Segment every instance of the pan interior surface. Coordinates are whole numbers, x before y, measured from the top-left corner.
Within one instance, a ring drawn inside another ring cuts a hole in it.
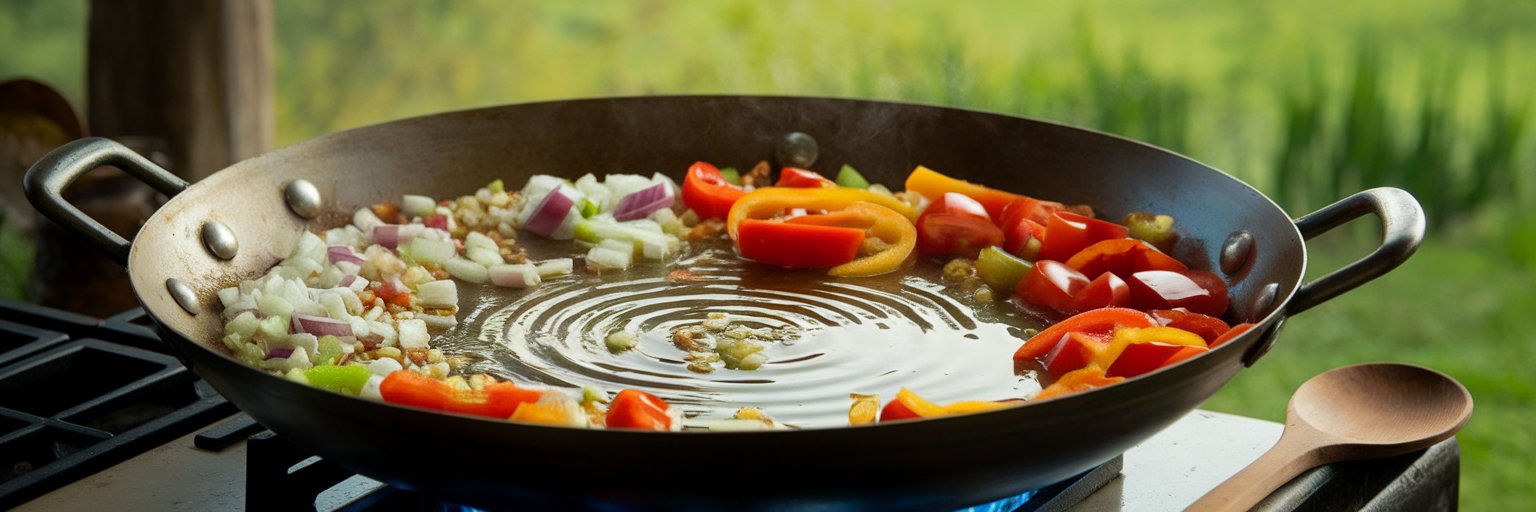
[[[872,278],[836,279],[816,270],[786,270],[740,260],[727,243],[695,241],[682,259],[668,264],[654,263],[619,273],[597,274],[582,272],[551,280],[526,291],[460,284],[465,321],[433,343],[467,362],[465,371],[563,387],[598,386],[609,390],[643,388],[682,408],[686,417],[726,418],[743,406],[758,407],[779,421],[798,427],[845,427],[851,393],[876,394],[888,399],[905,386],[934,401],[1022,399],[1040,390],[1037,367],[1017,372],[1011,356],[1037,321],[1021,314],[1002,292],[997,300],[975,301],[975,287],[941,279],[939,262],[922,261],[903,271]],[[698,360],[709,351],[689,351],[673,332],[704,323],[711,313],[724,313],[731,325],[700,336],[700,341],[730,339],[732,335],[761,341],[767,362],[748,372]],[[534,239],[524,238],[530,257],[548,251],[551,257],[565,257],[577,244]],[[638,334],[638,345],[630,350],[611,352],[603,340],[618,331]]]

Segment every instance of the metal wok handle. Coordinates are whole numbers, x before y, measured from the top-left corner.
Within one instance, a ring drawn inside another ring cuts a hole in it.
[[[119,143],[103,138],[86,138],[70,142],[46,154],[29,169],[24,180],[24,192],[36,209],[66,229],[86,238],[105,254],[121,265],[126,266],[131,242],[113,232],[66,201],[62,192],[77,179],[90,171],[105,165],[113,165],[144,182],[156,190],[172,197],[188,187],[188,183]]]
[[[1333,272],[1302,285],[1286,306],[1286,315],[1295,315],[1374,279],[1397,267],[1411,256],[1422,242],[1426,227],[1426,221],[1422,208],[1412,195],[1400,189],[1383,187],[1365,190],[1295,220],[1295,224],[1305,239],[1310,239],[1368,213],[1373,213],[1382,221],[1382,243],[1368,255]]]

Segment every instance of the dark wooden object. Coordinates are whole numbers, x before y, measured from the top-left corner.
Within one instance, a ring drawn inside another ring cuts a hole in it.
[[[270,148],[274,136],[270,64],[272,13],[270,0],[150,0],[134,1],[92,0],[88,56],[88,124],[91,134],[116,139],[188,180],[197,181],[211,173]],[[81,238],[45,221],[35,231],[36,251],[28,294],[34,302],[95,316],[107,316],[136,305],[124,271]],[[103,169],[76,183],[68,195],[71,201],[117,234],[131,239],[158,204],[156,192],[115,169]]]
[[[91,9],[88,76],[89,124],[94,135],[109,137],[134,136],[160,139],[175,173],[194,182],[212,172],[268,149],[272,145],[273,123],[270,65],[272,14],[270,0],[146,0],[140,1],[92,0]]]

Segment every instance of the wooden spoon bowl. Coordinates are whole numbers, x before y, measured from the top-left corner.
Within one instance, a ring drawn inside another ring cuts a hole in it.
[[[1454,435],[1470,418],[1474,403],[1469,393],[1460,383],[1445,375],[1422,367],[1393,363],[1371,363],[1344,367],[1328,371],[1305,382],[1292,397],[1288,408],[1286,429],[1277,444],[1252,464],[1207,494],[1191,506],[1190,510],[1247,510],[1280,486],[1308,469],[1340,461],[1388,457],[1427,448]]]

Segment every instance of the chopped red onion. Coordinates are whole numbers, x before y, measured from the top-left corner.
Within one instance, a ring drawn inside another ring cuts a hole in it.
[[[492,266],[488,270],[490,281],[497,286],[516,288],[526,288],[539,285],[541,280],[532,264],[504,264]]]
[[[547,195],[523,227],[529,231],[542,236],[548,237],[558,230],[569,214],[575,203],[571,198],[563,193],[560,189],[556,188]]]
[[[342,277],[338,283],[338,287],[349,287],[355,280],[360,278],[355,274],[349,274]]]
[[[616,220],[623,221],[645,218],[657,210],[671,206],[674,201],[672,196],[670,187],[665,183],[658,183],[644,189],[629,194],[623,197],[616,208],[614,215]]]
[[[275,348],[268,351],[264,359],[266,360],[281,359],[286,359],[291,356],[295,349],[292,347],[283,347],[279,348]]]
[[[296,332],[307,333],[319,336],[329,335],[336,336],[353,336],[351,324],[347,322],[326,317],[295,313],[292,318]]]
[[[359,265],[363,265],[365,258],[350,247],[344,246],[332,246],[327,248],[328,261],[333,264],[343,261],[350,262]]]
[[[420,224],[402,224],[400,225],[386,225],[376,226],[373,230],[373,236],[374,242],[387,248],[395,249],[400,245],[408,243],[419,233],[422,227]]]
[[[426,227],[444,230],[447,231],[448,227],[447,217],[443,215],[432,215],[425,218],[423,222]]]

